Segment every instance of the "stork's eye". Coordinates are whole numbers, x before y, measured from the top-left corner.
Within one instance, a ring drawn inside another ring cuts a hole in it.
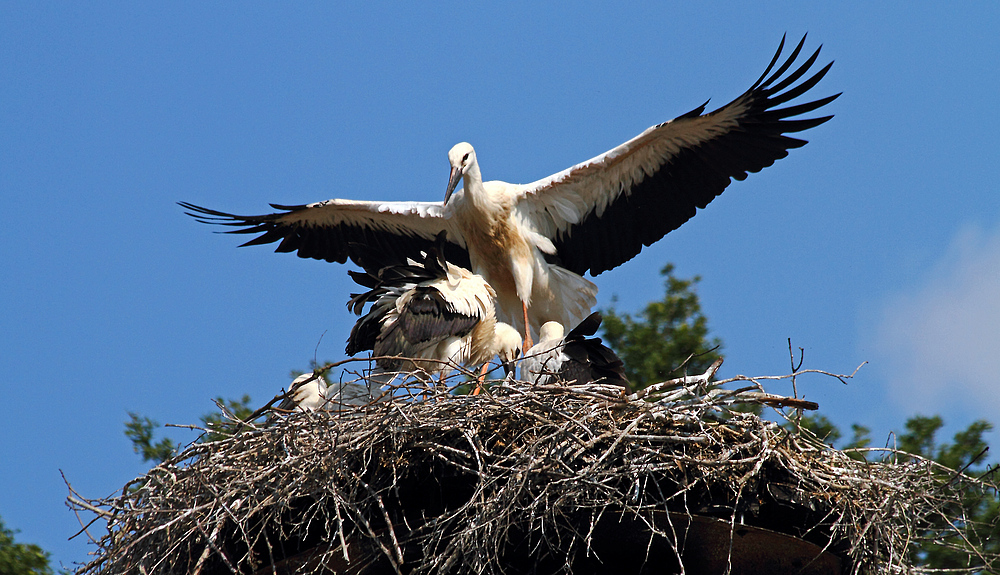
[[[469,153],[466,153],[463,157],[462,161],[463,163],[467,161],[469,157]]]

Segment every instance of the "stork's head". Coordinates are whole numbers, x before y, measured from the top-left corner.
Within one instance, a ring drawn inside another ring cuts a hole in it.
[[[502,365],[504,369],[505,375],[510,374],[514,369],[514,362],[520,355],[522,340],[519,331],[508,324],[501,322],[497,322],[495,329],[495,346]]]
[[[322,376],[313,372],[300,375],[296,378],[289,387],[292,399],[296,408],[301,411],[311,411],[323,408],[326,403],[328,388]]]
[[[550,321],[543,324],[539,330],[539,343],[546,342],[557,342],[564,337],[565,329],[561,323],[554,321]]]
[[[470,144],[463,142],[455,145],[448,154],[451,170],[444,202],[447,203],[450,198],[460,179],[467,174],[472,167],[477,163],[474,149]]]

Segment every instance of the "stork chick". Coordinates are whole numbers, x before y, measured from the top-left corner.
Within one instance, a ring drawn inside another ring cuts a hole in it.
[[[498,354],[508,370],[521,347],[521,339],[514,327],[496,320],[495,291],[481,276],[446,261],[444,257],[445,234],[441,233],[436,246],[403,263],[386,262],[383,255],[373,250],[360,250],[362,263],[368,270],[379,265],[379,272],[350,272],[352,279],[370,291],[353,295],[347,307],[359,316],[370,302],[371,308],[353,327],[346,350],[350,356],[370,349],[376,358],[376,371],[390,382],[394,373],[411,372],[426,382],[436,373],[442,381],[457,365],[483,365]]]
[[[594,312],[572,330],[563,338],[564,327],[556,322],[547,322],[541,327],[539,343],[527,351],[521,365],[521,379],[542,386],[557,381],[574,381],[578,383],[601,383],[623,386],[626,393],[631,393],[631,387],[624,370],[624,365],[620,358],[597,337],[587,337],[594,335],[600,326],[602,319],[599,312]]]

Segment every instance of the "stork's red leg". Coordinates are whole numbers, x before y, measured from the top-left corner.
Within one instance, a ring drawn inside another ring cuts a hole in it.
[[[525,330],[525,336],[522,353],[526,353],[533,345],[530,333],[530,325],[528,319],[528,313],[526,304],[522,301],[523,314]]]
[[[471,395],[478,395],[482,392],[482,388],[489,365],[489,363],[484,363],[481,368],[479,377],[477,379],[476,385]]]

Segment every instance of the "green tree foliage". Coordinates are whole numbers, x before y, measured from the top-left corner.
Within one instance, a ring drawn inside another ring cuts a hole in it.
[[[129,411],[130,421],[125,423],[125,434],[132,442],[134,451],[142,456],[143,461],[159,463],[168,459],[177,453],[178,446],[171,438],[163,438],[154,443],[153,437],[160,424],[156,421]],[[220,397],[215,399],[216,404],[220,407],[219,411],[207,413],[200,418],[204,428],[210,431],[198,439],[198,441],[213,441],[232,435],[234,424],[223,415],[223,411],[243,421],[253,413],[250,396],[245,394],[240,399],[224,399]]]
[[[945,422],[938,416],[918,416],[911,417],[906,423],[906,432],[898,436],[898,449],[938,462],[951,470],[963,470],[972,475],[982,475],[988,471],[984,456],[988,447],[982,435],[992,429],[992,424],[979,419],[955,435],[951,443],[938,443],[936,436]],[[984,492],[965,492],[961,507],[966,510],[964,523],[971,528],[965,534],[966,543],[973,546],[982,553],[995,556],[1000,553],[1000,495],[995,490]],[[938,569],[967,569],[968,555],[950,544],[922,545],[911,553],[911,559],[919,564]],[[936,524],[927,525],[922,535],[931,539],[948,526]],[[949,480],[954,472],[942,472],[942,480]],[[951,514],[957,517],[958,509]]]
[[[960,506],[944,510],[948,516],[965,518],[961,524],[947,525],[939,518],[923,527],[914,539],[915,544],[910,551],[910,559],[914,565],[951,572],[968,571],[970,548],[985,556],[997,556],[1000,552],[1000,494],[994,489],[965,491]],[[889,445],[902,453],[912,454],[919,457],[908,458],[902,454],[897,457],[899,461],[924,459],[933,461],[943,466],[938,473],[943,484],[951,481],[959,471],[975,476],[981,476],[997,472],[984,462],[988,446],[982,435],[992,429],[992,424],[982,420],[975,421],[965,429],[956,433],[951,442],[938,443],[937,435],[944,423],[941,417],[916,415],[907,420],[904,433],[895,434],[896,442]],[[841,431],[823,415],[813,414],[801,418],[797,426],[811,432],[828,444],[836,444],[842,437]],[[850,442],[840,446],[850,456],[859,460],[867,459],[865,451],[851,451],[856,448],[865,448],[871,444],[870,429],[854,423]],[[790,422],[784,428],[795,431],[796,426]],[[961,536],[954,533],[954,526],[962,530]]]
[[[7,528],[0,517],[0,575],[51,575],[52,571],[49,565],[49,554],[34,544],[15,543],[14,538],[16,531]]]
[[[220,397],[215,399],[216,404],[220,407],[220,411],[208,413],[200,417],[204,428],[211,431],[207,434],[198,441],[215,441],[232,435],[235,431],[235,424],[230,420],[234,418],[245,422],[251,416],[254,410],[251,406],[251,397],[245,393],[241,398],[226,400]],[[223,411],[229,416],[224,416]]]
[[[169,438],[164,438],[154,443],[153,438],[155,430],[160,424],[148,417],[143,417],[133,412],[129,412],[130,421],[125,423],[125,434],[132,442],[134,452],[141,455],[144,462],[149,461],[159,463],[173,456],[177,449],[177,445]]]
[[[870,430],[868,427],[855,423],[852,426],[852,440],[843,448],[846,449],[867,448],[871,445]],[[856,454],[859,459],[864,457],[862,455]]]
[[[841,431],[827,418],[820,414],[810,414],[802,417],[798,422],[801,427],[813,433],[817,437],[826,443],[833,444],[837,443],[842,437]],[[788,429],[794,429],[794,424],[790,422],[784,426]]]
[[[843,435],[839,428],[825,416],[817,413],[802,416],[797,422],[790,421],[783,426],[793,432],[799,427],[809,431],[826,443],[833,445],[839,443]],[[859,460],[865,460],[865,452],[851,451],[855,449],[868,447],[871,442],[869,428],[858,424],[852,424],[852,438],[845,444],[841,445],[841,449],[845,450],[850,457]]]
[[[651,302],[635,317],[627,313],[619,314],[614,307],[603,311],[603,340],[621,357],[634,390],[686,373],[693,374],[703,373],[720,356],[721,342],[718,338],[708,338],[707,318],[702,314],[695,287],[701,278],[681,279],[674,275],[674,265],[668,264],[660,272],[664,279],[665,294],[663,299]]]

